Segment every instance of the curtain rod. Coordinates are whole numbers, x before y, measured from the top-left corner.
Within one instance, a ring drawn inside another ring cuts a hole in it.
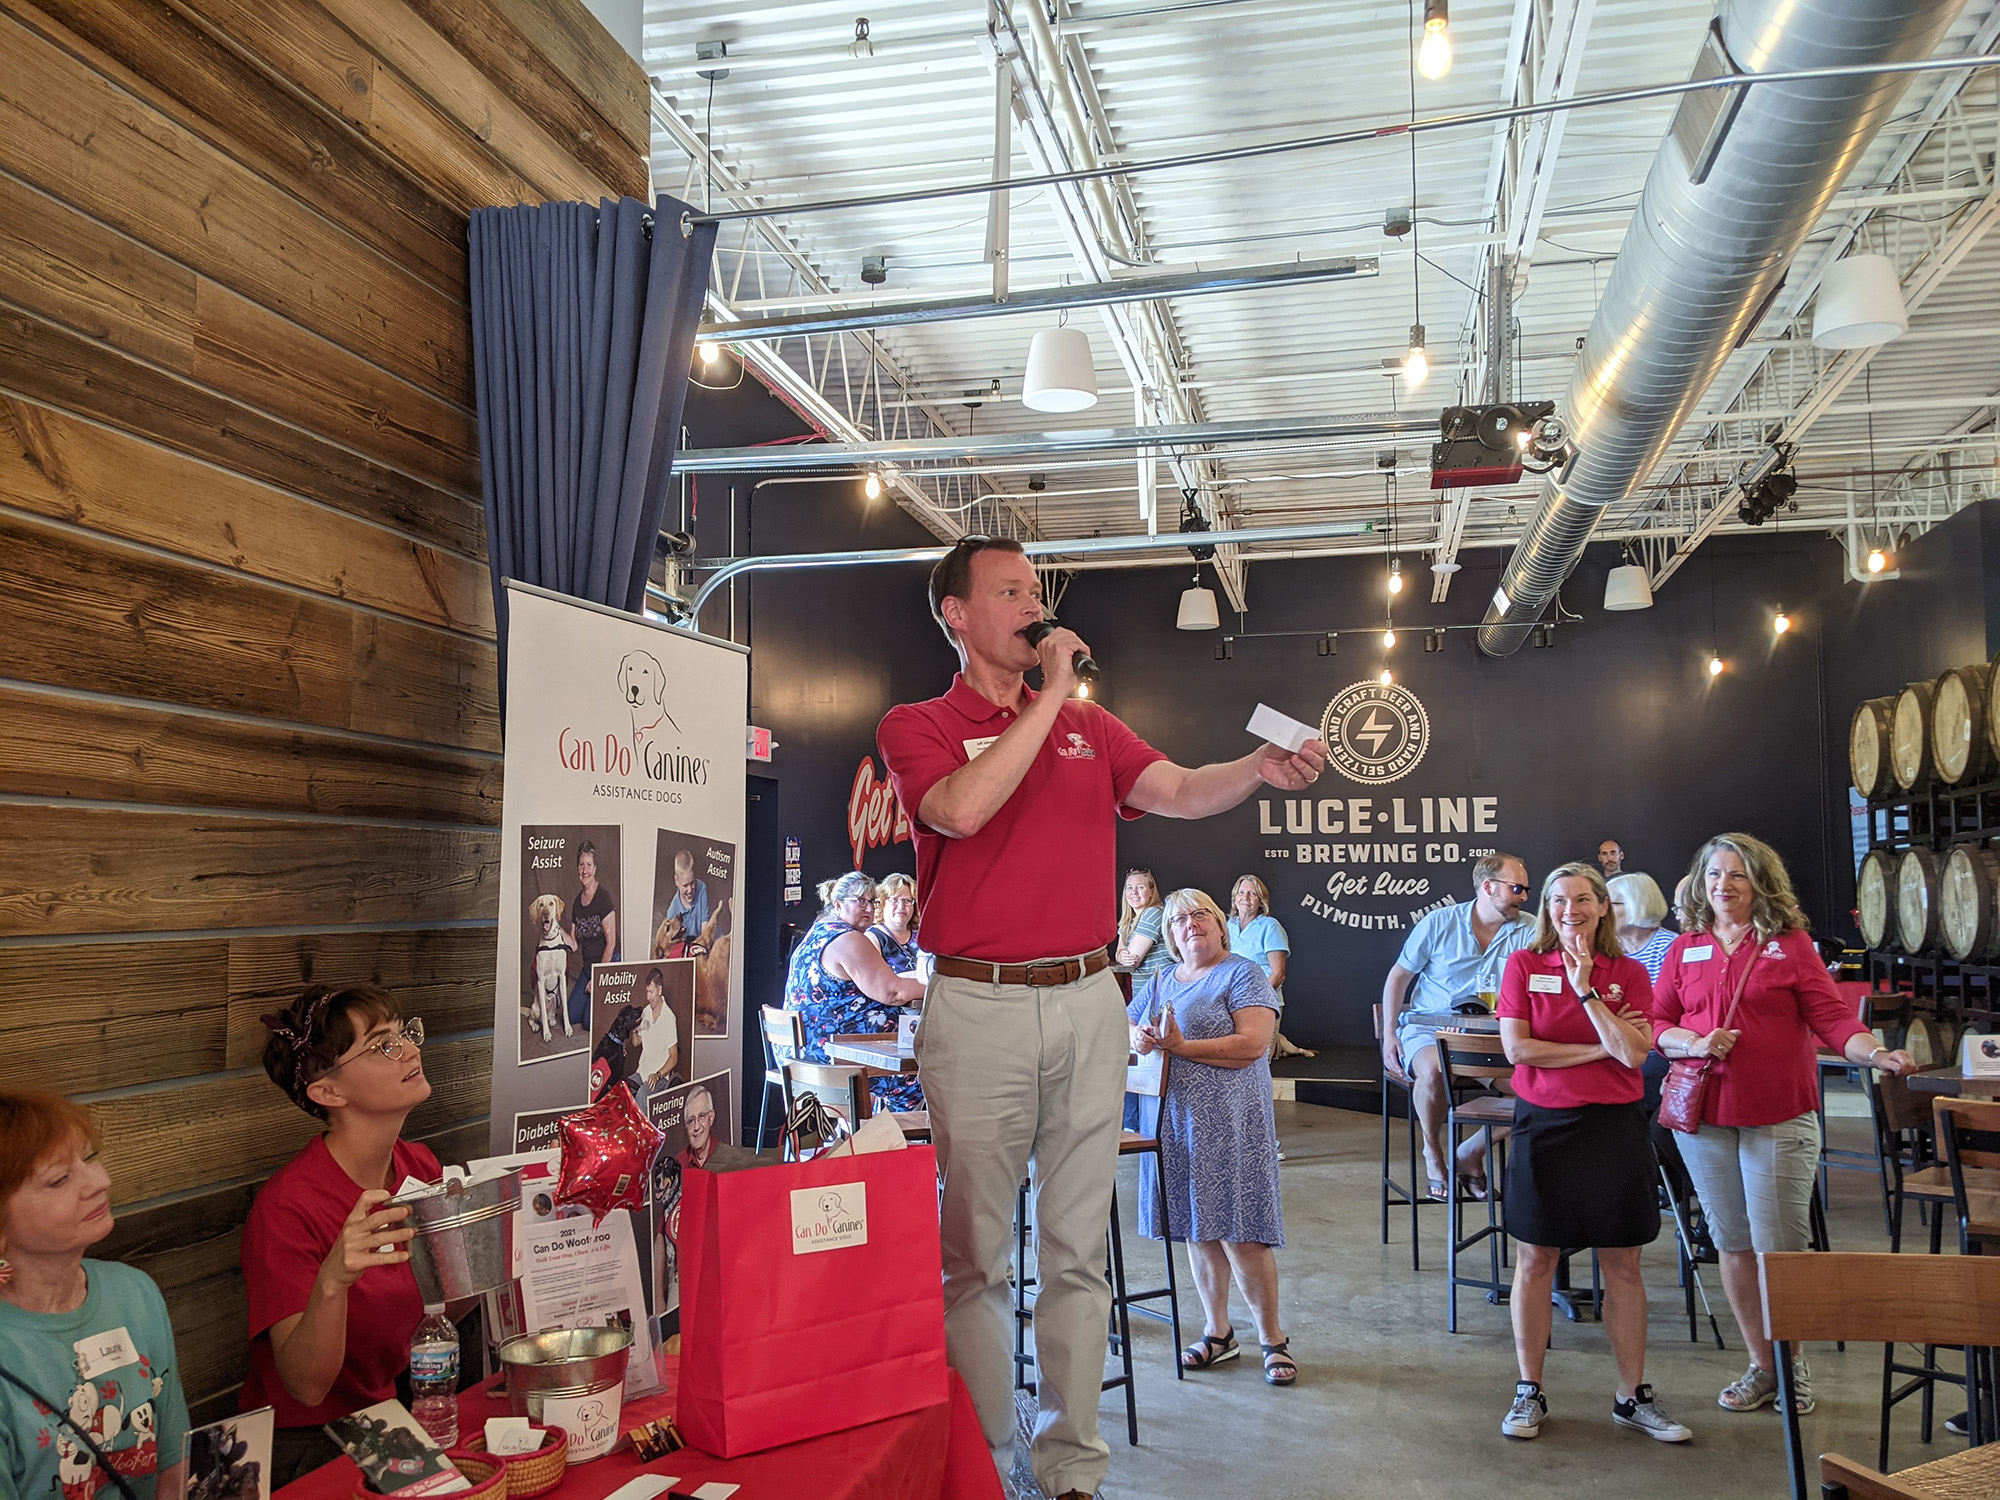
[[[786,217],[859,208],[899,205],[1145,174],[1364,142],[1390,136],[1429,133],[1622,103],[1638,102],[1762,83],[1799,83],[1844,78],[1978,69],[2000,65],[2000,53],[1851,65],[1755,74],[1731,74],[1682,82],[1603,91],[1525,104],[1436,116],[1257,145],[1224,148],[1140,162],[1079,169],[901,192],[704,213],[684,212],[680,223],[685,237],[697,226],[746,219]]]

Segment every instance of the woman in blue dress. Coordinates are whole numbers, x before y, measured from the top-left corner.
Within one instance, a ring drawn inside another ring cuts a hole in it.
[[[785,1007],[801,1015],[805,1041],[805,1060],[823,1064],[830,1062],[824,1046],[834,1035],[895,1032],[902,1007],[921,1004],[925,987],[913,978],[895,974],[866,933],[875,911],[875,886],[872,878],[856,870],[819,886],[824,909],[792,953],[786,989]],[[872,1088],[879,1105],[898,1111],[924,1108],[921,1090],[915,1077],[875,1079]]]
[[[913,975],[917,970],[918,948],[915,932],[917,917],[916,887],[913,878],[898,871],[885,877],[876,887],[877,921],[866,930],[890,968],[899,975]]]
[[[1169,1227],[1187,1242],[1205,1315],[1204,1336],[1181,1352],[1182,1368],[1200,1370],[1240,1354],[1229,1315],[1231,1272],[1256,1324],[1268,1384],[1288,1387],[1298,1375],[1278,1319],[1278,1277],[1274,1251],[1284,1243],[1269,1054],[1278,1021],[1278,1000],[1257,964],[1228,952],[1225,916],[1201,890],[1182,889],[1165,898],[1165,943],[1176,962],[1140,987],[1129,1009],[1134,1051],[1168,1053],[1165,1095],[1158,1103]],[[1141,1173],[1141,1233],[1161,1238],[1159,1194],[1150,1175]]]

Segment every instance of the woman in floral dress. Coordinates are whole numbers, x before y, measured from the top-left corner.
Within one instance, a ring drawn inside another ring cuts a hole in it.
[[[804,1060],[824,1064],[831,1061],[825,1050],[826,1040],[834,1035],[896,1032],[902,1007],[921,1004],[925,987],[915,979],[894,973],[866,932],[875,912],[875,883],[868,875],[855,871],[819,886],[824,909],[792,953],[786,989],[786,1008],[801,1015],[805,1041]],[[923,1097],[916,1077],[877,1078],[872,1085],[878,1106],[900,1111],[924,1108]]]

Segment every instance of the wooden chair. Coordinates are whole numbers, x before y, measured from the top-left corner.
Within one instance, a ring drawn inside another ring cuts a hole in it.
[[[1829,1078],[1851,1074],[1856,1068],[1841,1054],[1818,1048],[1818,1089],[1816,1093],[1816,1110],[1820,1126],[1819,1192],[1823,1203],[1830,1200],[1830,1170],[1837,1169],[1871,1171],[1884,1180],[1883,1205],[1886,1225],[1891,1211],[1882,1158],[1883,1140],[1879,1122],[1871,1121],[1872,1149],[1866,1151],[1830,1146],[1824,1088]],[[1836,984],[1843,997],[1855,1003],[1857,1018],[1863,1026],[1873,1029],[1891,1024],[1902,1016],[1908,996],[1875,993],[1863,982],[1843,981]],[[1872,1086],[1867,1092],[1872,1116],[1877,1101]]]
[[[1388,1245],[1391,1208],[1407,1205],[1410,1209],[1412,1270],[1420,1270],[1420,1207],[1445,1202],[1416,1190],[1424,1181],[1419,1153],[1419,1127],[1412,1081],[1405,1072],[1384,1068],[1380,1086],[1382,1149],[1381,1174],[1381,1242]],[[1403,1091],[1407,1137],[1409,1185],[1407,1189],[1392,1177],[1390,1167],[1391,1137],[1391,1086]],[[1382,1004],[1376,1001],[1372,1009],[1378,1052],[1382,1036]]]
[[[1853,1340],[1964,1346],[1971,1351],[1981,1393],[1971,1404],[1977,1446],[1983,1410],[1992,1402],[1993,1345],[2000,1344],[2000,1257],[1797,1252],[1758,1254],[1766,1336],[1775,1342],[1780,1388],[1777,1404],[1784,1428],[1792,1500],[1814,1500],[1809,1494],[1800,1419],[1793,1404],[1792,1361],[1794,1346],[1809,1341]],[[1819,1458],[1822,1500],[1923,1500],[2000,1491],[2000,1446],[1974,1448],[1888,1477],[1835,1453]],[[1973,1472],[1984,1475],[1984,1488],[1965,1487]]]
[[[872,1113],[872,1093],[869,1087],[865,1069],[859,1066],[820,1064],[789,1059],[781,1064],[787,1117],[798,1098],[806,1092],[817,1096],[828,1111],[841,1117],[851,1129],[857,1129]]]
[[[1448,1190],[1447,1238],[1448,1332],[1457,1332],[1456,1292],[1461,1285],[1484,1291],[1497,1306],[1508,1290],[1501,1273],[1508,1260],[1502,1196],[1505,1154],[1497,1131],[1513,1124],[1513,1099],[1487,1090],[1488,1086],[1514,1072],[1499,1035],[1443,1029],[1437,1033],[1438,1060],[1449,1098],[1445,1140],[1439,1146],[1451,1168]],[[1486,1223],[1468,1235],[1463,1228],[1464,1203],[1456,1167],[1456,1152],[1463,1132],[1485,1128],[1488,1133],[1485,1154],[1487,1173]],[[1459,1255],[1485,1242],[1489,1255],[1489,1277],[1482,1279],[1459,1274]]]
[[[1939,1152],[1949,1176],[1954,1210],[1958,1219],[1961,1255],[2000,1252],[2000,1102],[1943,1096],[1934,1100],[1933,1113]]]
[[[777,1089],[782,1110],[789,1110],[782,1068],[782,1063],[799,1058],[805,1047],[802,1018],[799,1014],[779,1007],[765,1006],[759,1010],[765,1059],[764,1085],[755,1151],[760,1155],[765,1141],[772,1090]]]
[[[1878,1156],[1888,1214],[1891,1251],[1900,1251],[1907,1204],[1916,1202],[1929,1221],[1931,1254],[1941,1249],[1942,1216],[1937,1210],[1953,1202],[1949,1171],[1937,1162],[1933,1116],[1905,1079],[1869,1068],[1867,1076],[1878,1140]]]

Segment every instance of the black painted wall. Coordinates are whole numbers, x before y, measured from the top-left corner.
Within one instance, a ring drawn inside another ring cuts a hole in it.
[[[1465,895],[1471,849],[1495,846],[1524,856],[1535,879],[1610,835],[1669,892],[1700,841],[1720,829],[1749,829],[1782,850],[1817,927],[1846,935],[1852,898],[1844,739],[1854,702],[2000,649],[2000,505],[1968,511],[1904,551],[1898,580],[1865,586],[1843,580],[1840,548],[1822,536],[1777,532],[1708,542],[1642,612],[1603,612],[1603,579],[1617,549],[1594,546],[1562,594],[1569,613],[1553,648],[1484,659],[1469,630],[1452,632],[1442,653],[1422,651],[1422,626],[1476,622],[1497,581],[1500,553],[1468,554],[1446,605],[1429,604],[1429,575],[1413,555],[1390,666],[1427,711],[1431,738],[1422,763],[1388,787],[1324,778],[1313,800],[1370,798],[1369,858],[1355,859],[1344,833],[1262,834],[1261,813],[1286,828],[1285,799],[1275,794],[1200,824],[1143,818],[1120,831],[1123,862],[1150,865],[1165,886],[1198,884],[1223,899],[1236,874],[1260,873],[1295,944],[1286,1033],[1301,1043],[1367,1041],[1371,1006],[1415,910]],[[1294,639],[1238,639],[1231,661],[1213,659],[1220,632],[1180,633],[1172,624],[1186,566],[1079,573],[1064,598],[1062,618],[1089,641],[1104,669],[1104,704],[1182,764],[1234,757],[1253,748],[1242,727],[1259,700],[1316,724],[1330,697],[1382,670],[1380,641],[1351,633],[1385,620],[1383,559],[1269,561],[1252,567],[1250,631],[1312,631]],[[923,603],[924,564],[770,575],[739,586],[733,634],[751,646],[752,720],[775,731],[779,826],[802,843],[806,898],[780,919],[810,921],[815,882],[855,866],[848,805],[864,756],[875,776],[874,727],[892,704],[942,692],[956,664]],[[886,499],[867,503],[855,478],[754,487],[756,476],[736,476],[733,538],[729,484],[703,480],[692,498],[701,556],[927,545],[934,539]],[[691,392],[687,422],[696,447],[787,440],[808,430],[793,412],[748,381],[732,393]],[[1493,833],[1422,832],[1424,798],[1496,798]],[[860,852],[871,874],[914,868],[906,842],[876,842]],[[1396,797],[1412,833],[1376,836]],[[753,991],[777,991],[773,958],[748,975]],[[1368,894],[1327,894],[1335,873],[1366,881]],[[729,611],[719,600],[703,618],[707,630],[730,634]],[[1314,634],[1344,630],[1337,656],[1316,656]],[[1380,858],[1382,843],[1412,847],[1414,862]],[[1795,622],[1784,638],[1770,630],[1780,604]],[[1712,649],[1729,667],[1719,679],[1706,672]],[[1336,907],[1374,925],[1342,925]],[[1404,890],[1373,894],[1384,877]]]

